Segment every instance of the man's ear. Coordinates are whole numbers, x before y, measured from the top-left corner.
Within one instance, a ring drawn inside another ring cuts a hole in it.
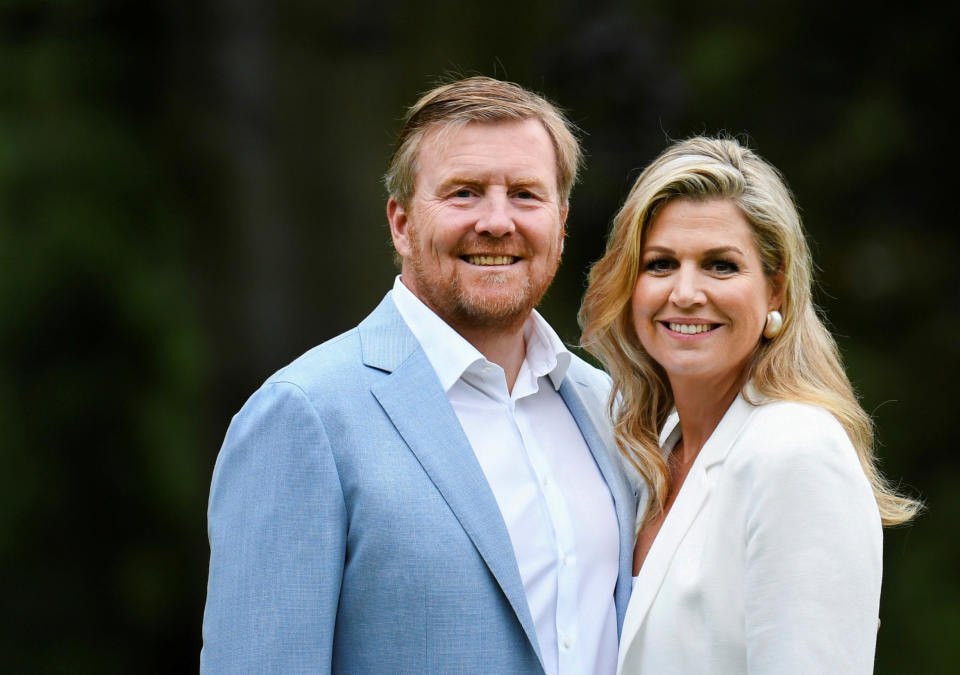
[[[388,200],[387,205],[387,216],[390,227],[391,235],[397,254],[402,258],[408,257],[410,249],[408,230],[408,220],[405,207],[400,204],[392,195]]]
[[[565,202],[561,208],[559,213],[560,233],[560,253],[563,254],[565,240],[567,232],[566,231],[566,223],[569,211],[569,202]]]

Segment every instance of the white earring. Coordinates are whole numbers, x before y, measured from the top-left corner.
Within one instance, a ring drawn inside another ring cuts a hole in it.
[[[769,312],[768,312],[763,332],[764,337],[771,339],[777,336],[781,331],[783,323],[781,312],[774,310]]]

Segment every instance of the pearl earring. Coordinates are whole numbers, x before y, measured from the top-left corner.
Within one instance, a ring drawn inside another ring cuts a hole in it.
[[[769,312],[768,312],[763,332],[764,337],[771,339],[777,336],[781,331],[783,323],[781,312],[774,310]]]

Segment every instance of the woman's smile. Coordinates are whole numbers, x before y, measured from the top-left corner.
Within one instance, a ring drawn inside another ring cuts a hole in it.
[[[706,337],[720,327],[721,324],[708,321],[703,321],[687,319],[672,319],[668,320],[660,320],[660,324],[664,327],[677,338],[686,339],[696,336],[702,336]]]

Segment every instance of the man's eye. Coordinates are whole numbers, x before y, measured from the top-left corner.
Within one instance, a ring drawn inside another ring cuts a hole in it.
[[[536,196],[531,192],[527,190],[521,190],[516,193],[516,196],[521,199],[532,199]]]
[[[461,188],[454,193],[454,197],[464,199],[472,197],[473,195],[473,191],[469,189],[465,188]]]

